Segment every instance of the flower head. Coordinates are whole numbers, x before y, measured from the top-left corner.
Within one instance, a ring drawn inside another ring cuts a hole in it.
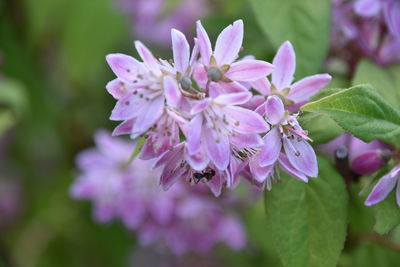
[[[316,157],[314,150],[308,142],[311,139],[307,137],[307,133],[301,127],[297,121],[296,115],[291,115],[285,110],[283,102],[280,97],[274,95],[269,97],[263,106],[258,109],[258,112],[264,116],[266,120],[271,126],[270,131],[263,137],[264,141],[264,145],[259,152],[250,161],[250,169],[257,181],[261,183],[267,182],[267,186],[270,190],[271,180],[273,179],[275,170],[279,165],[288,173],[294,177],[306,182],[308,181],[307,176],[312,177],[317,177],[318,173],[318,169]]]

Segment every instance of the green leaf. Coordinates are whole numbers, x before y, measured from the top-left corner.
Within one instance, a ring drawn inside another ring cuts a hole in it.
[[[380,234],[384,234],[388,232],[398,225],[400,224],[400,210],[396,203],[394,191],[384,200],[373,207],[375,216],[375,221],[374,230]]]
[[[353,85],[363,83],[367,83],[372,85],[386,100],[390,104],[395,107],[400,108],[400,65],[394,65],[390,67],[386,68],[382,68],[367,60],[363,60],[358,64],[356,72],[352,82]]]
[[[296,77],[301,77],[315,73],[319,71],[326,54],[329,42],[330,22],[330,0],[284,0],[250,0],[256,18],[262,29],[276,49],[285,41],[288,40],[294,45],[296,51],[297,65]]]
[[[398,145],[400,140],[400,112],[388,104],[383,97],[378,94],[370,85],[359,85],[346,89],[305,105],[301,109],[305,111],[314,112],[320,114],[327,115],[339,124],[345,130],[364,141],[369,142],[375,139],[379,139],[389,144]]]
[[[271,191],[266,193],[265,200],[268,226],[272,234],[276,248],[284,266],[291,267],[321,267],[336,266],[339,256],[344,244],[346,234],[347,216],[347,192],[342,178],[328,162],[324,158],[319,158],[319,166],[320,174],[318,178],[310,180],[308,184],[297,180],[286,175],[283,175],[283,180],[281,184],[274,185]]]

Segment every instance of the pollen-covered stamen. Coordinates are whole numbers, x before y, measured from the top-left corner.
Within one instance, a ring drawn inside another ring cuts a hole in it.
[[[221,71],[217,68],[216,67],[212,67],[208,69],[207,74],[209,80],[215,82],[219,81],[221,80],[223,75]]]

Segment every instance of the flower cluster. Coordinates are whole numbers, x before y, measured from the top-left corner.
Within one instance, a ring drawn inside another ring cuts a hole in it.
[[[332,27],[331,43],[332,53],[340,57],[352,65],[356,63],[360,56],[365,56],[373,60],[378,64],[385,65],[400,61],[400,2],[396,0],[333,0]]]
[[[136,48],[143,62],[122,54],[109,54],[106,59],[117,78],[107,84],[107,90],[118,101],[109,119],[123,121],[114,131],[114,135],[129,134],[132,139],[142,137],[147,138],[139,155],[144,161],[157,158],[155,166],[163,169],[160,181],[165,190],[181,179],[194,183],[205,182],[215,195],[219,195],[223,187],[234,188],[242,175],[262,187],[271,181],[275,174],[278,165],[295,177],[307,182],[307,177],[316,177],[318,172],[315,153],[308,141],[307,132],[301,129],[294,112],[314,94],[328,83],[331,78],[328,74],[320,74],[307,77],[292,84],[295,71],[295,55],[293,47],[289,42],[285,42],[279,49],[272,64],[249,57],[239,58],[243,37],[243,22],[238,20],[224,29],[218,37],[214,48],[200,21],[197,22],[197,34],[192,51],[184,34],[173,28],[171,32],[173,60],[164,60],[156,57],[139,41],[135,42]],[[271,73],[271,81],[266,77]]]
[[[142,245],[161,244],[177,254],[193,251],[199,253],[207,253],[217,242],[224,242],[233,249],[240,249],[246,244],[246,235],[239,219],[229,212],[238,201],[233,195],[218,202],[213,201],[204,187],[191,187],[184,183],[179,183],[166,193],[159,185],[160,170],[151,170],[155,160],[144,161],[137,158],[129,162],[134,144],[111,136],[109,132],[99,131],[95,137],[97,147],[81,152],[76,160],[81,173],[71,188],[71,194],[74,198],[91,200],[94,205],[94,218],[100,222],[107,222],[116,219],[122,221],[127,228],[137,232],[139,241]]]

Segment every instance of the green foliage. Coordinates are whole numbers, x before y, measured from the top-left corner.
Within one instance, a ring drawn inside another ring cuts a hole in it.
[[[375,217],[376,222],[374,226],[374,230],[380,234],[385,234],[400,224],[400,210],[396,203],[395,192],[392,192],[385,200],[373,206]]]
[[[400,140],[400,112],[388,104],[385,99],[381,96],[371,87],[367,85],[359,85],[328,96],[316,101],[307,104],[302,107],[302,110],[327,115],[337,122],[343,129],[351,133],[355,136],[367,142],[378,139],[393,145],[398,145]]]
[[[352,82],[354,86],[355,84],[368,83],[372,85],[385,99],[388,103],[397,108],[400,108],[400,65],[393,65],[389,67],[385,68],[380,67],[371,62],[367,60],[362,60],[359,64]]]
[[[9,128],[13,126],[17,121],[25,110],[27,105],[27,102],[25,94],[21,84],[17,81],[1,79],[0,77],[0,135]]]
[[[282,183],[274,185],[272,191],[265,193],[265,201],[268,226],[273,236],[274,243],[283,263],[287,267],[291,267],[336,266],[341,251],[343,247],[346,234],[347,216],[347,195],[345,186],[342,177],[336,173],[335,169],[323,158],[319,158],[319,166],[320,174],[318,178],[310,180],[308,184],[304,183],[286,175],[284,175]]]
[[[319,72],[327,51],[329,40],[330,14],[330,0],[288,0],[284,1],[280,0],[250,0],[253,9],[256,17],[262,29],[273,45],[276,49],[286,40],[291,41],[296,51],[297,63],[296,76],[301,77]]]

